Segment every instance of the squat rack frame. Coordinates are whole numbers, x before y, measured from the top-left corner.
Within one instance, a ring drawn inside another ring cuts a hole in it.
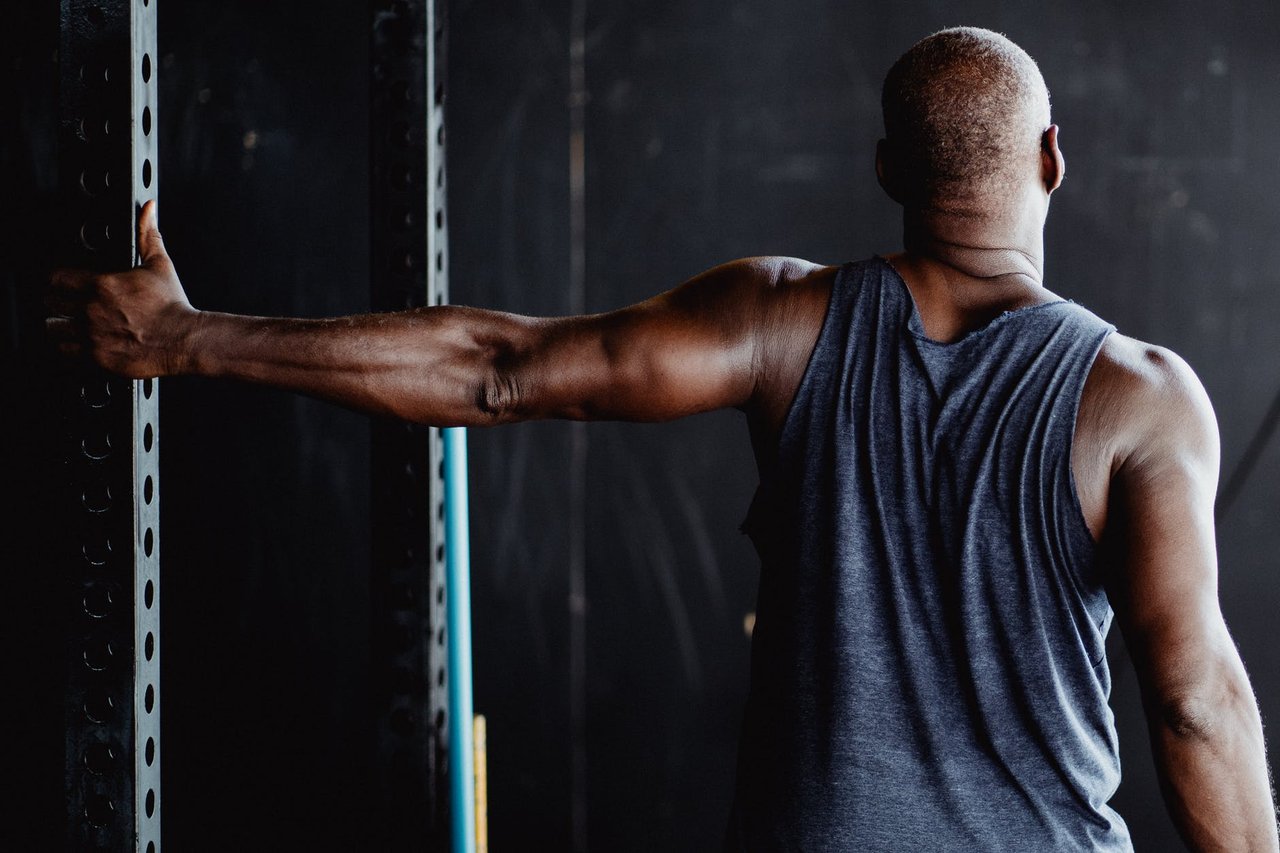
[[[57,552],[67,630],[65,661],[65,849],[159,851],[161,841],[159,471],[158,381],[126,381],[92,369],[76,369],[61,378],[61,510],[67,534]],[[379,419],[372,428],[372,613],[374,756],[383,814],[376,815],[387,847],[475,850],[464,434]],[[59,0],[59,264],[109,271],[137,265],[136,216],[158,190],[156,0]],[[376,311],[446,304],[448,294],[444,151],[446,4],[443,0],[371,0],[371,307]]]
[[[61,511],[67,535],[56,545],[64,592],[62,603],[67,629],[65,665],[65,846],[70,850],[130,848],[151,853],[159,848],[161,827],[160,730],[158,382],[117,379],[94,369],[76,369],[61,380]],[[126,269],[137,264],[136,223],[142,204],[156,197],[158,182],[157,144],[156,16],[153,0],[60,0],[59,87],[60,263],[105,271]]]

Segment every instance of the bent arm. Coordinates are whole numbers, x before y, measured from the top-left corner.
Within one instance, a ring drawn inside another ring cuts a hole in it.
[[[1218,469],[1218,436],[1210,403],[1192,371],[1175,356],[1152,349],[1145,358],[1150,380],[1136,401],[1149,419],[1140,442],[1121,464],[1113,479],[1112,504],[1119,562],[1110,593],[1139,677],[1154,757],[1167,807],[1184,840],[1194,850],[1277,851],[1276,819],[1260,717],[1252,688],[1219,608],[1213,511]]]

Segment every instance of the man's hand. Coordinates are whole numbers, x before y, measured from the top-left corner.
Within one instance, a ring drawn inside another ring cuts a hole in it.
[[[147,202],[140,215],[138,240],[141,266],[123,273],[96,273],[84,270],[60,269],[51,274],[47,303],[52,316],[45,321],[49,338],[66,357],[73,359],[88,357],[104,369],[132,378],[148,378],[184,372],[189,360],[189,338],[200,314],[189,302],[166,250],[158,228],[155,202]]]

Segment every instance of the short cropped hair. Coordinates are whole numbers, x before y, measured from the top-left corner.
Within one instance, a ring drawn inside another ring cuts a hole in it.
[[[885,79],[882,98],[886,138],[894,157],[904,204],[927,204],[980,200],[1000,193],[1038,164],[1041,138],[1050,121],[1049,93],[1036,63],[1026,52],[1001,34],[980,28],[960,27],[940,31],[918,42],[893,65]]]

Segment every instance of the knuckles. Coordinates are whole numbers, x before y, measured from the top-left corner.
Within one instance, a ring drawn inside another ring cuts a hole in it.
[[[98,300],[110,297],[118,288],[118,282],[117,277],[113,274],[100,274],[90,280],[88,290],[91,298]]]
[[[110,372],[136,379],[160,376],[165,358],[165,330],[175,313],[190,307],[166,257],[147,266],[121,272],[96,272],[79,269],[55,269],[49,273],[46,304],[53,316],[47,317],[45,323],[48,336],[67,357],[83,358]]]

